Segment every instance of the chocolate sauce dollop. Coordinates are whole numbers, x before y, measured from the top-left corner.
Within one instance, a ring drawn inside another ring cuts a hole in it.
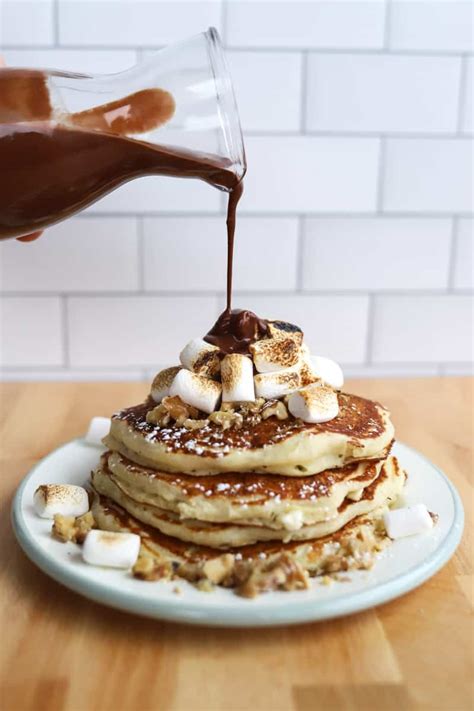
[[[219,317],[214,325],[204,338],[205,341],[219,347],[224,353],[238,353],[245,354],[249,353],[249,346],[256,341],[266,336],[268,329],[267,323],[264,319],[260,319],[256,314],[248,310],[235,309],[229,310],[226,309]]]

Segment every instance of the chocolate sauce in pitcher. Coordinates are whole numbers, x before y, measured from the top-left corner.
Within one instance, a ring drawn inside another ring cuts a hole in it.
[[[78,113],[57,115],[51,106],[46,74],[40,71],[24,69],[1,69],[0,74],[0,239],[20,236],[43,229],[76,213],[122,184],[136,177],[153,175],[200,179],[229,193],[227,219],[228,258],[227,271],[227,302],[220,326],[235,331],[235,339],[242,342],[236,349],[242,349],[249,336],[240,332],[246,329],[245,318],[231,318],[232,269],[237,204],[242,194],[243,184],[234,173],[230,162],[216,156],[156,145],[129,137],[160,126],[173,115],[174,99],[166,90],[154,89],[141,91],[119,100]],[[236,345],[221,338],[223,350]]]

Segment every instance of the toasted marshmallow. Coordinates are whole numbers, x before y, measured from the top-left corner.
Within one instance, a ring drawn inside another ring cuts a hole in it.
[[[219,373],[220,367],[219,348],[206,342],[200,338],[195,338],[187,344],[180,354],[180,361],[184,367],[196,374],[211,377]]]
[[[215,410],[221,396],[222,388],[221,384],[207,377],[193,373],[185,369],[181,369],[174,379],[170,389],[170,397],[179,396],[182,401],[204,412],[209,414]]]
[[[82,556],[84,561],[91,565],[128,569],[136,563],[138,557],[140,546],[140,536],[136,534],[123,532],[113,532],[94,529],[87,534],[82,547]]]
[[[178,372],[181,370],[181,366],[173,366],[165,369],[159,372],[155,377],[152,383],[151,392],[151,396],[154,401],[159,404],[163,398],[169,395],[171,385]]]
[[[88,444],[96,446],[102,446],[102,439],[109,433],[111,422],[110,418],[100,417],[94,417],[90,422],[88,430],[83,440]]]
[[[303,360],[300,367],[300,372],[301,386],[305,387],[314,383],[322,383],[321,379],[313,367],[309,357]]]
[[[221,365],[222,397],[223,402],[232,402],[255,401],[255,389],[253,375],[253,364],[251,359],[245,355],[237,354],[228,354],[223,359]]]
[[[338,414],[339,410],[337,394],[331,388],[324,385],[316,384],[311,384],[291,394],[288,401],[288,408],[293,416],[299,418],[308,423],[322,423],[334,419]]]
[[[256,369],[260,373],[274,372],[283,370],[294,366],[300,361],[300,346],[291,338],[272,338],[258,341],[250,345],[250,349]]]
[[[262,397],[266,399],[270,399],[279,398],[296,390],[300,387],[300,374],[298,368],[289,368],[276,372],[259,374],[254,377],[255,389],[257,397]]]
[[[427,508],[424,504],[417,504],[415,505],[397,509],[389,510],[383,516],[385,528],[387,533],[390,538],[395,539],[407,536],[418,534],[431,529],[433,526],[433,520]]]
[[[56,514],[60,514],[64,516],[80,516],[89,511],[89,499],[87,491],[82,487],[74,485],[56,484],[40,485],[36,490],[33,497],[33,503],[36,514],[42,518],[53,519]]]
[[[324,382],[337,390],[341,389],[344,383],[344,378],[342,370],[338,363],[328,358],[320,356],[310,356],[307,362],[311,370],[312,374],[324,381]]]
[[[268,335],[272,338],[291,338],[299,345],[301,345],[303,341],[303,331],[297,326],[288,322],[274,320],[272,321],[268,321]]]

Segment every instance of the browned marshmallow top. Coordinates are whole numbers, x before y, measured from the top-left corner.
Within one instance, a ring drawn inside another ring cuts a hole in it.
[[[300,357],[300,346],[292,337],[286,338],[273,338],[261,340],[250,345],[250,349],[258,370],[260,363],[271,363],[280,368],[288,368],[298,364]]]

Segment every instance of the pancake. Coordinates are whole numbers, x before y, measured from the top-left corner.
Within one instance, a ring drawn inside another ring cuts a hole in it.
[[[103,440],[108,448],[143,466],[169,472],[186,472],[189,476],[213,475],[226,472],[254,472],[294,476],[315,474],[360,460],[379,459],[384,456],[394,437],[394,429],[387,410],[377,403],[351,394],[339,393],[339,415],[326,423],[309,424],[293,417],[281,421],[274,417],[256,422],[252,417],[243,420],[242,426],[224,430],[218,425],[211,422],[201,429],[189,430],[176,424],[162,427],[147,423],[145,414],[155,405],[149,401],[124,410],[113,416],[109,435]]]
[[[92,484],[97,492],[113,500],[135,518],[165,534],[193,544],[221,549],[245,546],[264,541],[299,541],[319,538],[329,535],[338,530],[355,517],[366,514],[379,507],[386,506],[396,498],[403,487],[405,476],[395,457],[389,457],[383,464],[379,474],[371,484],[364,489],[361,498],[357,501],[346,498],[331,518],[313,523],[292,531],[261,526],[230,523],[215,523],[190,519],[180,519],[179,515],[156,506],[137,501],[126,493],[109,475],[100,468],[92,473]]]
[[[340,469],[325,471],[315,476],[295,477],[290,478],[277,475],[234,472],[217,476],[189,476],[185,474],[161,472],[137,465],[116,452],[109,452],[103,455],[97,479],[108,476],[123,493],[138,502],[173,512],[183,519],[193,519],[212,522],[234,522],[280,529],[292,530],[335,516],[340,505],[346,497],[356,501],[361,498],[364,488],[371,484],[378,475],[383,463],[371,461],[351,464]]]
[[[333,534],[312,541],[286,543],[270,542],[230,549],[226,552],[233,556],[235,567],[242,566],[245,574],[238,576],[234,575],[220,583],[230,587],[237,587],[240,594],[252,596],[264,590],[255,585],[255,575],[265,565],[280,561],[282,556],[289,558],[301,569],[312,576],[329,574],[356,569],[367,569],[371,567],[377,554],[388,542],[381,520],[385,506],[366,515],[357,516]],[[191,566],[195,568],[193,580],[199,579],[195,569],[202,571],[207,562],[215,560],[221,552],[209,547],[193,546],[166,535],[132,517],[108,497],[95,494],[91,510],[101,530],[131,532],[141,536],[141,557],[149,557],[160,570],[158,577],[187,577]]]

